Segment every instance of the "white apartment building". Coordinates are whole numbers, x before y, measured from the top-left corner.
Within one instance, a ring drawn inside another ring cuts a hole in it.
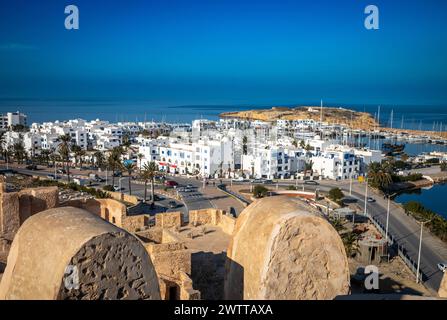
[[[254,178],[265,178],[269,179],[278,178],[286,178],[290,176],[290,156],[283,147],[270,147],[266,145],[263,147],[258,147],[253,150],[253,152],[246,155],[242,155],[242,169],[245,174]]]
[[[221,140],[199,140],[198,142],[190,144],[186,143],[170,143],[166,146],[160,146],[159,151],[159,159],[158,164],[161,170],[172,173],[187,174],[198,174],[205,177],[216,176],[222,168],[223,173],[234,170],[234,156],[232,150],[232,141],[226,137]]]
[[[361,171],[362,159],[361,157],[355,155],[353,151],[339,150],[335,148],[331,150],[329,149],[316,155],[311,157],[313,165],[312,169],[314,173],[325,179],[338,180],[343,180],[352,178],[356,179],[359,175]]]
[[[0,114],[0,130],[6,130],[10,128],[11,126],[20,125],[27,126],[27,115],[23,114],[18,111],[16,112],[9,112],[5,114]]]

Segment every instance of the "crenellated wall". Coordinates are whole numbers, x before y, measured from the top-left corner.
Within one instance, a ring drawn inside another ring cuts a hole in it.
[[[231,216],[226,214],[225,210],[211,209],[205,209],[201,210],[193,210],[189,212],[189,216],[190,224],[198,226],[203,225],[212,225],[220,227],[224,232],[231,235],[234,230],[236,222],[235,218]]]

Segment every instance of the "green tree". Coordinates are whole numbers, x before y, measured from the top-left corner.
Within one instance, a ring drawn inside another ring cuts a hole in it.
[[[253,196],[256,198],[261,198],[265,197],[268,193],[268,189],[261,185],[256,185],[253,190]]]
[[[242,144],[243,142],[243,155],[247,155],[248,153],[248,140],[247,136],[244,136],[243,139]]]
[[[352,232],[348,232],[341,235],[342,240],[345,248],[346,253],[348,257],[353,257],[359,252],[359,248],[358,243],[359,237],[356,233]]]
[[[19,165],[20,163],[21,165],[26,158],[27,156],[23,142],[23,140],[21,140],[13,144],[13,153]]]
[[[97,168],[103,168],[105,164],[105,158],[103,153],[99,151],[95,151],[97,152],[94,152],[93,157],[95,160],[95,164]]]
[[[124,153],[123,147],[119,146],[121,147],[116,147],[111,150],[107,159],[107,166],[112,172],[112,186],[116,185],[115,184],[115,178],[116,172],[121,170],[123,169],[123,165],[121,159],[121,157]]]
[[[71,142],[71,138],[69,134],[67,134],[59,137],[59,141],[58,152],[62,160],[66,167],[67,181],[70,182],[70,164],[69,166],[70,158]]]
[[[146,202],[147,200],[147,185],[150,180],[151,183],[151,200],[153,205],[155,200],[154,188],[154,184],[156,175],[159,173],[159,168],[157,164],[155,162],[151,161],[151,162],[145,164],[142,169],[141,176],[145,183],[144,201]]]
[[[304,180],[307,176],[307,174],[310,170],[312,176],[313,170],[313,162],[312,160],[310,161],[305,163],[304,178]]]
[[[338,188],[332,188],[329,192],[329,198],[333,201],[338,203],[342,198],[343,200],[344,194],[341,189],[337,187]]]
[[[440,166],[441,171],[445,171],[443,172],[447,171],[447,161],[445,161],[441,163]]]
[[[134,171],[136,167],[134,163],[129,161],[130,162],[125,163],[124,165],[124,169],[127,171],[128,175],[128,181],[129,193],[131,196],[132,192],[131,187],[131,182],[132,174]]]
[[[137,156],[139,163],[139,172],[141,172],[142,166],[142,161],[144,158],[144,154],[140,153],[138,153]]]
[[[369,183],[372,187],[377,188],[381,190],[386,190],[393,181],[392,178],[392,173],[391,175],[390,169],[386,164],[382,164],[377,162],[374,162],[369,165],[368,172],[368,179]]]

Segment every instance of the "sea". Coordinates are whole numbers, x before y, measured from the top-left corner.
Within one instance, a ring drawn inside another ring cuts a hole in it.
[[[123,101],[115,100],[42,100],[30,99],[26,100],[12,99],[0,99],[0,113],[18,110],[28,115],[29,123],[81,118],[87,120],[101,119],[113,122],[153,120],[158,121],[165,121],[173,123],[188,123],[195,119],[208,119],[213,120],[218,119],[220,113],[225,112],[269,108],[276,105],[247,104],[239,105],[207,104],[186,104],[159,102],[148,100]],[[341,107],[369,113],[379,120],[383,126],[406,129],[439,130],[447,131],[447,105],[426,106],[414,105],[403,105],[399,106],[393,105],[370,105],[340,104],[323,104],[329,107]],[[320,101],[312,103],[307,102],[290,105],[278,105],[290,107],[305,105],[319,105]]]
[[[431,187],[419,189],[414,190],[406,192],[396,197],[394,201],[404,204],[410,201],[414,201],[419,202],[424,205],[424,207],[428,208],[447,219],[447,207],[444,198],[447,194],[447,184],[439,184]]]

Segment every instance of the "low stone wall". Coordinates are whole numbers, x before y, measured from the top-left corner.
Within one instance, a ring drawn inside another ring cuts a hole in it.
[[[178,236],[174,233],[167,229],[163,229],[162,236],[162,243],[171,243],[180,242],[180,240]]]
[[[211,225],[218,226],[226,233],[231,235],[233,232],[236,223],[236,219],[234,217],[227,215],[225,211],[216,209],[204,209],[200,210],[193,210],[189,212],[189,216],[190,224],[198,226],[203,225]]]
[[[0,237],[12,242],[12,241],[20,226],[31,216],[41,211],[54,208],[58,206],[58,191],[57,187],[36,188],[32,189],[25,189],[19,192],[6,192],[6,185],[3,179],[0,179]]]
[[[182,272],[180,272],[180,283],[181,281],[180,290],[180,300],[200,300],[201,296],[200,291],[194,289],[193,287],[193,283],[191,279],[186,273]]]
[[[107,191],[107,193],[109,193],[112,198],[112,199],[116,200],[133,204],[137,205],[140,201],[140,199],[138,197],[118,192],[111,192]]]
[[[160,243],[162,244],[149,243],[145,244],[146,249],[150,256],[158,275],[164,275],[179,280],[179,272],[184,272],[191,275],[191,251],[187,249],[183,242],[173,242],[171,243]]]
[[[101,217],[105,220],[113,224],[130,232],[134,233],[139,230],[142,230],[148,223],[149,217],[144,215],[134,216],[127,216],[127,210],[125,204],[113,199],[90,199],[86,200],[76,200],[66,201],[60,205],[64,207],[68,206],[81,208]]]
[[[170,212],[168,213],[164,213],[158,214],[155,216],[156,222],[157,223],[155,223],[157,227],[166,228],[180,228],[182,225],[183,216],[181,212]]]

